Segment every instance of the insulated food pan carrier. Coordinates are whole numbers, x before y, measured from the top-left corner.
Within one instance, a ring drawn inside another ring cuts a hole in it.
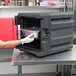
[[[33,54],[39,57],[40,57],[56,53],[68,50],[68,49],[72,48],[73,44],[73,27],[74,23],[73,14],[72,12],[64,13],[60,12],[62,13],[58,13],[54,12],[56,13],[20,13],[16,16],[15,17],[15,25],[21,26],[20,27],[18,31],[18,37],[22,39],[22,38],[26,37],[23,32],[22,30],[37,31],[38,31],[38,37],[36,38],[35,39],[33,42],[26,44],[17,46],[16,48],[21,49],[19,50],[25,51],[29,53]]]

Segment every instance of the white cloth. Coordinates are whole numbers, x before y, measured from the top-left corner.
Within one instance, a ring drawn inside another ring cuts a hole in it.
[[[3,40],[0,40],[0,44],[2,41]]]

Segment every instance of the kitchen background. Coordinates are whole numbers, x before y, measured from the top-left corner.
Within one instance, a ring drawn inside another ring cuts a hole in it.
[[[35,0],[0,0],[0,17],[13,17],[19,13],[20,12],[26,12],[24,13],[29,12],[67,12],[74,11],[74,5],[73,7],[74,3],[74,0],[36,0],[36,3]],[[11,59],[13,51],[13,49],[0,49],[0,73],[1,75],[8,74],[17,74],[17,67],[15,66],[11,66]],[[23,66],[23,73],[49,73],[56,72],[56,65],[52,65],[49,64],[45,65],[37,65]]]

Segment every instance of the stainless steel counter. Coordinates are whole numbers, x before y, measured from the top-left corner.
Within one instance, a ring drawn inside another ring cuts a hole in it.
[[[16,66],[21,65],[29,65],[42,64],[76,64],[76,45],[74,45],[73,48],[67,51],[66,51],[52,55],[41,58],[39,58],[35,56],[24,52],[17,49],[14,49],[12,59],[12,65]]]

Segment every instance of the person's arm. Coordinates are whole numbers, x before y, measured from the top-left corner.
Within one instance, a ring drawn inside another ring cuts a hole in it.
[[[0,48],[5,48],[14,47],[20,44],[23,44],[32,42],[34,39],[34,34],[30,34],[30,35],[20,40],[16,40],[4,42],[2,42],[4,41],[0,42]]]
[[[5,48],[14,47],[20,44],[22,44],[21,40],[15,40],[13,41],[1,42],[0,44],[0,48]]]

